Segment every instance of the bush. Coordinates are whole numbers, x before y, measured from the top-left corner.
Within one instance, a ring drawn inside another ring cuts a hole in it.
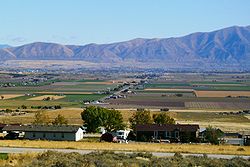
[[[0,160],[7,160],[8,158],[8,154],[6,153],[0,153]]]
[[[238,151],[245,151],[245,149],[241,147],[236,150]]]
[[[20,154],[19,157],[15,155],[15,156],[7,158],[6,155],[8,154],[4,154],[4,160],[2,160],[3,164],[11,161],[11,163],[4,166],[15,166],[23,167],[29,166],[36,167],[64,167],[68,166],[77,167],[84,167],[88,166],[99,167],[111,167],[122,166],[126,167],[133,166],[162,166],[166,167],[179,166],[187,167],[191,166],[214,167],[246,167],[250,166],[250,161],[242,158],[225,159],[209,158],[205,156],[189,156],[183,157],[180,153],[176,153],[174,157],[155,157],[148,153],[133,153],[129,154],[121,153],[115,153],[110,151],[98,152],[93,152],[89,154],[82,155],[78,153],[63,153],[59,152],[47,151],[48,152],[41,153],[35,156],[30,156],[26,154]],[[14,161],[17,164],[12,165]]]

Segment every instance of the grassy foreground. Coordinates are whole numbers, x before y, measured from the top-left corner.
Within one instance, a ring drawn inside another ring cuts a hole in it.
[[[135,151],[141,152],[139,151],[152,152],[169,152],[192,153],[196,153],[217,154],[221,154],[242,155],[250,155],[250,146],[240,146],[222,145],[216,146],[218,145],[198,144],[177,144],[155,143],[134,143],[124,144],[100,142],[83,142],[55,141],[46,141],[14,140],[2,140],[0,143],[0,147],[20,147],[43,148],[54,148],[75,149],[96,150],[119,151]]]
[[[43,153],[12,154],[8,154],[6,159],[0,159],[0,166],[7,167],[45,167],[199,167],[249,167],[250,163],[250,160],[243,159],[238,157],[231,159],[219,159],[209,158],[205,155],[200,157],[189,156],[185,157],[178,153],[171,157],[156,157],[149,153],[137,153],[129,154],[109,152],[96,152],[84,155],[77,153],[64,153],[48,151]]]

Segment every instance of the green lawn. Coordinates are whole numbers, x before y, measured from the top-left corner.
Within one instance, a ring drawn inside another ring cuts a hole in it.
[[[0,153],[0,160],[7,160],[8,158],[8,154],[6,153]]]
[[[188,83],[148,83],[150,84],[145,84],[145,88],[169,88],[176,87],[174,88],[179,87],[188,87],[191,85]]]
[[[28,107],[29,109],[32,106],[50,106],[59,105],[63,107],[78,107],[83,106],[78,102],[73,102],[57,101],[45,101],[39,100],[41,101],[22,100],[4,100],[0,101],[0,108],[6,109],[4,108],[16,109],[21,106],[24,105]]]
[[[92,94],[81,95],[71,94],[67,94],[65,98],[58,100],[56,101],[71,102],[81,102],[87,100],[89,101],[96,100],[100,99],[106,96],[107,95]]]

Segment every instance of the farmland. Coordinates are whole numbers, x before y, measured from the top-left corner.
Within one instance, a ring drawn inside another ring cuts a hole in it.
[[[150,79],[139,79],[134,77],[133,73],[126,75],[114,75],[113,78],[101,76],[95,77],[88,74],[80,75],[59,75],[41,75],[35,76],[31,74],[9,76],[5,74],[0,75],[0,80],[4,83],[0,90],[0,95],[6,96],[2,101],[0,98],[0,109],[18,109],[27,113],[24,115],[17,115],[13,116],[3,115],[0,116],[0,122],[11,123],[33,123],[34,113],[39,109],[34,109],[34,106],[52,106],[59,105],[63,109],[53,110],[47,109],[46,113],[52,121],[59,113],[68,119],[69,124],[82,124],[81,116],[82,108],[87,105],[96,105],[104,107],[117,109],[121,111],[126,125],[129,119],[138,107],[148,109],[154,112],[158,112],[163,108],[167,108],[171,110],[167,113],[180,123],[199,123],[201,127],[206,127],[209,125],[215,126],[227,131],[250,131],[249,119],[249,115],[221,115],[217,113],[223,112],[227,113],[250,109],[250,91],[248,91],[250,84],[250,74],[219,74],[165,73]],[[127,83],[128,92],[123,92],[115,91],[123,83]],[[123,95],[123,98],[106,98],[113,94],[118,92],[119,95]],[[103,100],[102,104],[95,103],[87,104],[83,103],[87,101],[94,102],[98,100]],[[28,109],[20,109],[24,105]],[[46,97],[51,97],[47,101]],[[5,85],[7,82],[12,84]],[[27,77],[27,81],[23,81]]]

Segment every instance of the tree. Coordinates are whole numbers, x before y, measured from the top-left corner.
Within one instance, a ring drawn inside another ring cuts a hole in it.
[[[68,120],[63,116],[61,114],[57,114],[59,115],[54,119],[56,120],[52,121],[52,124],[55,125],[67,125],[68,124]]]
[[[4,96],[2,94],[1,97],[2,101],[4,98]]]
[[[27,106],[23,105],[20,107],[23,109],[27,109]]]
[[[151,116],[150,111],[146,110],[142,110],[135,112],[131,118],[129,118],[129,120],[131,128],[132,129],[135,131],[135,129],[136,125],[141,124],[149,124],[153,123]]]
[[[103,114],[104,118],[101,119],[103,119],[103,123],[102,126],[109,132],[115,131],[117,130],[124,129],[125,126],[123,122],[123,118],[121,113],[119,112],[121,111],[114,110],[110,110],[104,109],[104,113]]]
[[[102,124],[102,121],[100,116],[101,114],[101,109],[100,107],[90,106],[91,107],[87,107],[81,114],[82,120],[83,120],[88,132],[97,132],[98,126],[99,128]]]
[[[215,145],[219,144],[219,139],[217,138],[221,137],[224,133],[219,129],[213,128],[210,126],[208,128],[207,126],[204,136],[205,141],[206,141],[212,144],[217,144]]]
[[[37,111],[34,117],[34,121],[33,124],[37,125],[41,125],[48,124],[49,123],[49,119],[45,112],[46,111]]]
[[[153,119],[155,124],[175,124],[175,120],[169,116],[165,113],[162,113],[158,114],[153,114]]]
[[[116,110],[109,110],[105,108],[90,106],[91,107],[87,107],[81,114],[81,116],[83,120],[88,132],[97,132],[97,129],[102,126],[108,131],[113,131],[117,130],[122,129],[125,127],[123,123],[123,118],[120,112]]]

